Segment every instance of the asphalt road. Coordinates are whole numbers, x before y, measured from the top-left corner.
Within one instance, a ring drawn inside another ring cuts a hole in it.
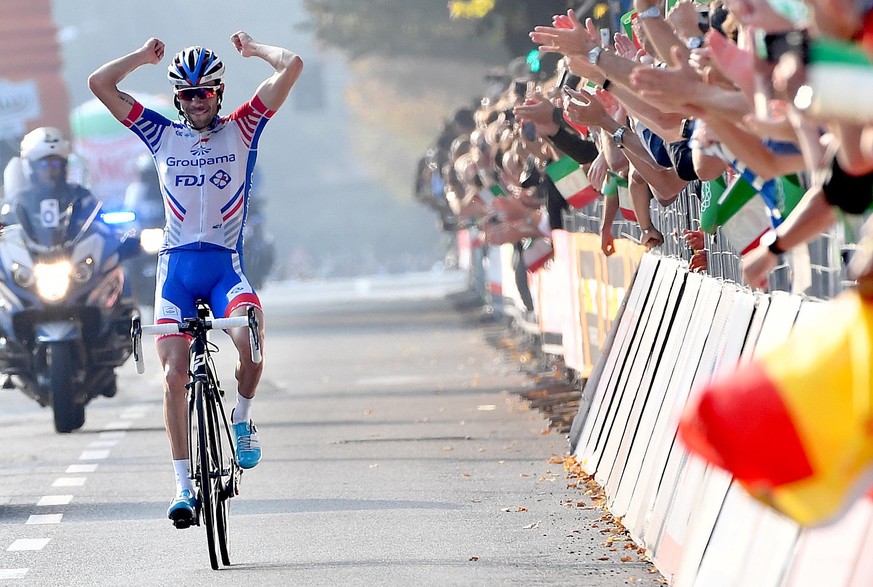
[[[481,325],[457,276],[427,276],[386,280],[354,280],[329,284],[273,285],[262,292],[267,314],[266,372],[252,412],[265,449],[262,464],[242,477],[242,494],[231,502],[232,567],[216,572],[209,568],[203,529],[174,530],[164,513],[173,493],[172,467],[162,423],[160,383],[156,359],[149,344],[146,375],[136,376],[131,363],[120,369],[119,395],[89,404],[85,428],[68,436],[53,433],[50,414],[16,391],[0,390],[0,585],[658,585],[661,579],[635,550],[608,542],[613,533],[597,507],[576,507],[585,495],[569,485],[561,465],[548,462],[567,453],[566,438],[549,430],[547,421],[516,394],[532,384],[505,356],[486,343]],[[233,390],[232,353],[218,354],[225,387]]]

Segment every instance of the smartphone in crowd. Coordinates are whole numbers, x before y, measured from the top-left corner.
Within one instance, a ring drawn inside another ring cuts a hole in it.
[[[537,136],[536,131],[536,127],[534,123],[529,121],[525,121],[521,126],[521,133],[524,139],[531,142],[536,140]]]
[[[519,100],[524,100],[527,90],[527,82],[523,81],[514,81],[514,92],[516,96]]]

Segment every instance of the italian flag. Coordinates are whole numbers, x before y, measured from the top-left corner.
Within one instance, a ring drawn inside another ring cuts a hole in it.
[[[603,192],[606,197],[618,197],[619,201],[619,209],[623,218],[632,221],[638,221],[632,205],[632,200],[629,192],[628,183],[626,179],[610,171],[607,179],[603,187]]]
[[[619,210],[624,218],[631,221],[638,222],[638,219],[633,208],[633,204],[627,181],[622,178],[619,178],[617,188],[617,193],[619,201]]]
[[[553,249],[551,242],[544,238],[526,239],[523,245],[523,258],[528,272],[535,272],[542,268],[548,260],[552,257]]]
[[[724,179],[718,179],[704,184],[702,198],[701,229],[712,234],[720,225],[730,244],[743,255],[757,246],[761,236],[771,228],[771,212],[761,197],[756,197],[759,191],[740,174],[728,187],[723,187]]]
[[[552,180],[559,192],[569,205],[575,208],[582,208],[594,202],[601,194],[590,184],[586,173],[576,161],[566,156],[546,166],[546,172]]]
[[[828,39],[819,38],[811,41],[809,51],[809,61],[806,67],[806,85],[800,88],[795,97],[795,105],[800,109],[808,109],[815,114],[863,122],[873,120],[873,101],[869,98],[873,92],[873,63],[864,51],[855,44]]]
[[[499,184],[494,184],[489,187],[483,187],[480,189],[479,196],[481,200],[485,203],[489,203],[496,197],[501,197],[505,195],[505,193]]]
[[[761,235],[774,225],[779,223],[792,212],[805,193],[796,175],[785,176],[772,181],[750,183],[745,173],[736,177],[729,187],[723,177],[704,183],[702,189],[701,228],[712,235],[721,226],[730,243],[743,253],[756,246]],[[766,191],[769,197],[754,197]],[[769,205],[767,199],[773,200]]]

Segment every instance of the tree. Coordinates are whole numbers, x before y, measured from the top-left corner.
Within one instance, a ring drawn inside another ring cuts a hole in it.
[[[483,41],[476,29],[476,23],[469,21],[451,21],[446,3],[429,0],[330,0],[305,0],[304,4],[312,20],[304,26],[314,28],[317,38],[328,45],[343,50],[351,58],[366,56],[386,57],[427,55],[448,58],[481,60],[486,62],[506,60],[506,55],[498,44]]]
[[[414,55],[438,55],[448,58],[479,59],[490,62],[499,52],[510,58],[527,55],[534,47],[528,36],[533,27],[540,24],[549,24],[553,15],[564,12],[573,3],[566,0],[454,0],[448,3],[420,0],[305,0],[305,5],[312,18],[317,37],[328,44],[346,51],[352,56],[369,55],[395,56],[399,54]],[[483,38],[492,47],[489,55],[483,53]]]

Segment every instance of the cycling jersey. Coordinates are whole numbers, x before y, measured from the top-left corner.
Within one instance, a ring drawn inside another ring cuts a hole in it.
[[[209,127],[201,131],[194,130],[184,122],[174,122],[136,102],[124,123],[147,145],[155,161],[160,181],[166,220],[163,243],[158,263],[155,315],[155,322],[179,321],[196,315],[195,302],[197,298],[207,299],[215,316],[227,316],[237,308],[250,305],[260,308],[259,300],[242,271],[243,231],[260,133],[273,113],[256,96],[227,117],[217,117]]]
[[[226,117],[217,117],[214,123],[202,131],[193,130],[184,122],[172,121],[136,102],[124,123],[146,144],[155,160],[161,182],[166,220],[163,250],[224,248],[242,252],[243,229],[260,133],[273,113],[256,96]]]

